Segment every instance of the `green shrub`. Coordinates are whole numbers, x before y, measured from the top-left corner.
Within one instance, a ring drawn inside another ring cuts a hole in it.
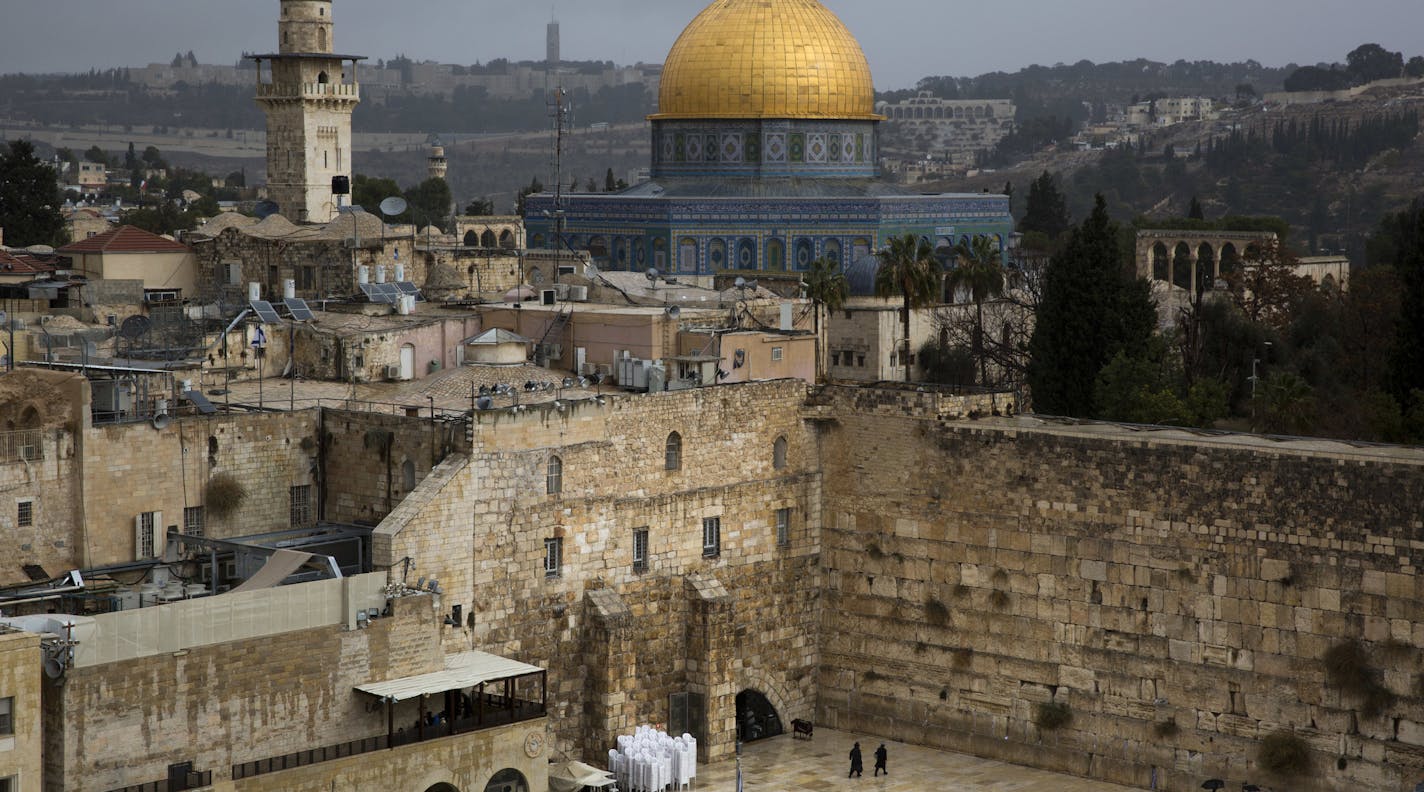
[[[879,545],[875,542],[871,542],[866,545],[866,552],[869,557],[875,560],[882,559],[885,555]]]
[[[1163,721],[1156,722],[1153,727],[1153,731],[1155,736],[1162,739],[1168,739],[1176,736],[1180,730],[1174,718],[1169,718]]]
[[[995,590],[990,593],[989,600],[992,606],[998,609],[1004,609],[1009,603],[1009,595],[1000,590]]]
[[[1035,709],[1034,722],[1037,727],[1045,731],[1051,731],[1060,729],[1072,721],[1072,710],[1066,703],[1053,701],[1039,703]]]
[[[1289,730],[1281,729],[1266,736],[1259,745],[1257,761],[1260,767],[1269,772],[1284,776],[1294,776],[1306,773],[1310,768],[1310,749],[1304,740]]]
[[[204,490],[204,505],[207,513],[218,518],[224,518],[236,512],[246,498],[247,492],[245,487],[236,477],[229,473],[219,473],[210,479]]]

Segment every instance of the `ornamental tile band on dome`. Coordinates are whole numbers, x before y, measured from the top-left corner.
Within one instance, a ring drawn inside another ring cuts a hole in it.
[[[658,110],[652,120],[701,119],[792,119],[875,120],[873,83],[867,60],[857,41],[836,15],[814,0],[715,0],[690,23],[669,52],[662,75]]]

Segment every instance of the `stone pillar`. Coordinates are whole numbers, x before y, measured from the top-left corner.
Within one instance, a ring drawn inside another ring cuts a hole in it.
[[[688,607],[688,636],[686,666],[688,692],[702,696],[706,720],[698,746],[699,762],[713,762],[731,757],[735,753],[736,737],[736,691],[734,682],[735,638],[734,599],[720,581],[710,575],[699,574],[687,577]]]
[[[636,726],[636,704],[632,695],[638,675],[631,611],[613,589],[586,591],[582,657],[587,670],[583,717],[582,754],[597,765],[606,759],[608,749],[615,747],[618,734],[632,734]]]

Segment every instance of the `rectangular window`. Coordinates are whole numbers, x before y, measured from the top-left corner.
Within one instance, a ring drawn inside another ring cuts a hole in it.
[[[634,529],[633,536],[633,567],[635,571],[645,571],[648,567],[648,551],[649,529],[645,528]]]
[[[13,736],[15,733],[13,717],[13,713],[14,697],[0,698],[0,736]]]
[[[195,506],[184,508],[183,534],[191,536],[204,536],[204,506]]]
[[[783,347],[773,347],[771,351],[771,360],[775,362],[783,360]]]
[[[857,357],[857,367],[865,367],[865,355],[860,353]]]
[[[136,559],[148,559],[156,557],[156,527],[159,523],[158,512],[150,512],[139,513],[136,519],[135,551]]]
[[[790,545],[790,530],[791,508],[781,508],[776,510],[775,517],[776,542],[778,546],[784,547]]]
[[[544,539],[545,548],[544,569],[546,578],[560,577],[561,571],[562,539],[558,537]]]
[[[298,528],[310,526],[313,520],[310,484],[290,487],[290,509],[291,527]]]
[[[17,505],[17,523],[19,527],[27,527],[33,525],[33,502],[28,500],[23,501],[19,501]]]
[[[703,557],[719,557],[721,548],[720,541],[720,517],[708,517],[703,519]]]

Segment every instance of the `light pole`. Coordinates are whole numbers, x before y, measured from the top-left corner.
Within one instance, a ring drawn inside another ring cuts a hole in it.
[[[1257,366],[1261,361],[1260,357],[1253,357],[1252,364],[1252,372],[1250,377],[1251,387],[1251,398],[1252,402],[1251,411],[1253,426],[1256,418],[1256,406],[1257,386],[1259,379],[1257,370]],[[1264,345],[1267,356],[1272,346],[1272,342],[1266,341]]]

